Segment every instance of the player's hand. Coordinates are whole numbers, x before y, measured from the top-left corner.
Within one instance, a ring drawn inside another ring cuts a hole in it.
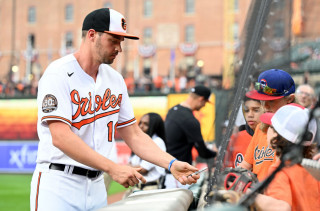
[[[200,175],[196,175],[188,176],[189,175],[199,170],[195,167],[191,165],[186,162],[182,162],[177,160],[172,164],[170,171],[171,170],[172,175],[183,185],[196,183],[197,181],[200,177]]]
[[[125,187],[126,188],[130,187],[128,186],[133,186],[141,181],[142,183],[146,183],[146,179],[138,172],[141,171],[141,168],[129,167],[131,166],[123,165],[116,165],[116,167],[115,168],[111,168],[109,174],[112,178],[114,180]]]

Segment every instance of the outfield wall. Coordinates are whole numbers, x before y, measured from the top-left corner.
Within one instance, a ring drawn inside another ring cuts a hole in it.
[[[32,173],[36,164],[36,158],[38,146],[37,125],[37,108],[36,99],[14,99],[12,100],[0,100],[0,173]],[[159,113],[164,120],[168,110],[168,109],[184,100],[187,96],[187,94],[171,94],[167,96],[130,97],[135,116],[139,120],[145,113],[152,112]],[[206,141],[210,141],[214,140],[214,132],[215,108],[214,104],[207,103],[205,107],[199,111],[193,113],[201,124],[201,128],[203,136]],[[123,164],[127,164],[131,152],[127,145],[121,141],[121,137],[115,132],[118,158],[118,163]],[[212,95],[210,100],[214,102],[214,95]]]
[[[38,140],[37,131],[37,106],[36,99],[14,99],[6,100],[2,99],[0,102],[0,140]],[[167,96],[162,96],[130,97],[136,119],[139,120],[144,113],[153,112],[159,113],[164,120],[168,110],[168,109],[184,100],[187,96],[187,94],[171,94]],[[215,130],[214,131],[215,109],[214,104],[207,103],[205,107],[199,111],[194,112],[196,118],[200,121],[202,133],[205,141],[210,141],[214,140]],[[212,95],[210,100],[214,102],[214,95]],[[117,134],[115,139],[120,139]]]

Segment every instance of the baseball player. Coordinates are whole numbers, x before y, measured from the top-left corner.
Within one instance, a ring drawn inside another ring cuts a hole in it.
[[[127,188],[140,182],[145,183],[145,179],[139,172],[142,168],[136,168],[125,165],[119,165],[108,159],[112,148],[115,144],[114,133],[116,129],[134,153],[143,159],[167,169],[171,172],[181,184],[191,184],[196,182],[199,176],[186,177],[198,169],[186,163],[176,160],[174,157],[163,151],[138,127],[128,95],[126,86],[123,77],[109,66],[121,51],[121,43],[125,38],[132,39],[140,39],[136,36],[126,33],[126,21],[120,13],[112,9],[102,8],[89,13],[84,20],[82,28],[82,41],[79,51],[55,61],[48,66],[39,83],[39,88],[37,100],[38,104],[38,135],[40,140],[38,149],[37,164],[31,183],[30,204],[31,210],[60,210],[95,210],[107,205],[107,197],[102,172],[106,172],[117,182]]]

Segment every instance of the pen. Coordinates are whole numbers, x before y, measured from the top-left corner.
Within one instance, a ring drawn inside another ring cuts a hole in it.
[[[187,177],[191,176],[196,175],[208,169],[208,167],[206,167],[204,168],[189,175]]]

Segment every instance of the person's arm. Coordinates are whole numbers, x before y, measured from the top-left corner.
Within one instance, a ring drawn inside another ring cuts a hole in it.
[[[133,186],[141,181],[144,183],[146,182],[145,178],[138,172],[141,168],[134,168],[129,166],[123,165],[119,165],[101,155],[88,146],[81,138],[71,131],[70,126],[60,121],[48,121],[49,128],[52,135],[52,139],[53,145],[59,149],[71,158],[83,164],[91,167],[97,169],[101,170],[107,173],[117,182],[125,187]]]
[[[253,166],[254,165],[250,164],[244,160],[238,165],[242,168],[244,168],[251,171]]]
[[[174,157],[160,149],[152,140],[149,136],[142,131],[138,126],[137,123],[125,127],[117,128],[118,132],[127,144],[133,151],[137,155],[142,159],[157,165],[164,168],[168,169],[169,164],[174,158]],[[198,170],[198,169],[185,162],[182,162],[177,160],[173,162],[170,170],[174,177],[183,185],[195,183],[198,178],[199,180],[200,175],[195,175],[191,177],[186,177],[190,174]]]
[[[260,132],[261,132],[259,128],[260,126],[260,124],[259,123],[252,138],[248,146],[245,154],[244,159],[239,165],[239,166],[248,170],[252,171],[253,166],[253,162],[254,148],[256,147]]]
[[[203,140],[198,142],[197,143],[196,141],[194,145],[198,152],[200,157],[205,158],[212,158],[216,156],[217,154],[216,152],[209,149],[208,149]]]
[[[285,201],[276,199],[266,195],[260,194],[258,194],[255,200],[255,206],[259,209],[257,210],[266,211],[270,210],[275,211],[291,211],[291,206]]]
[[[185,123],[184,121],[184,125],[182,128],[186,136],[189,143],[193,143],[195,147],[198,152],[200,157],[205,158],[213,158],[218,154],[215,151],[208,149],[204,141],[201,133],[201,129],[200,124],[198,120],[197,121],[193,115],[191,119],[190,117]]]

